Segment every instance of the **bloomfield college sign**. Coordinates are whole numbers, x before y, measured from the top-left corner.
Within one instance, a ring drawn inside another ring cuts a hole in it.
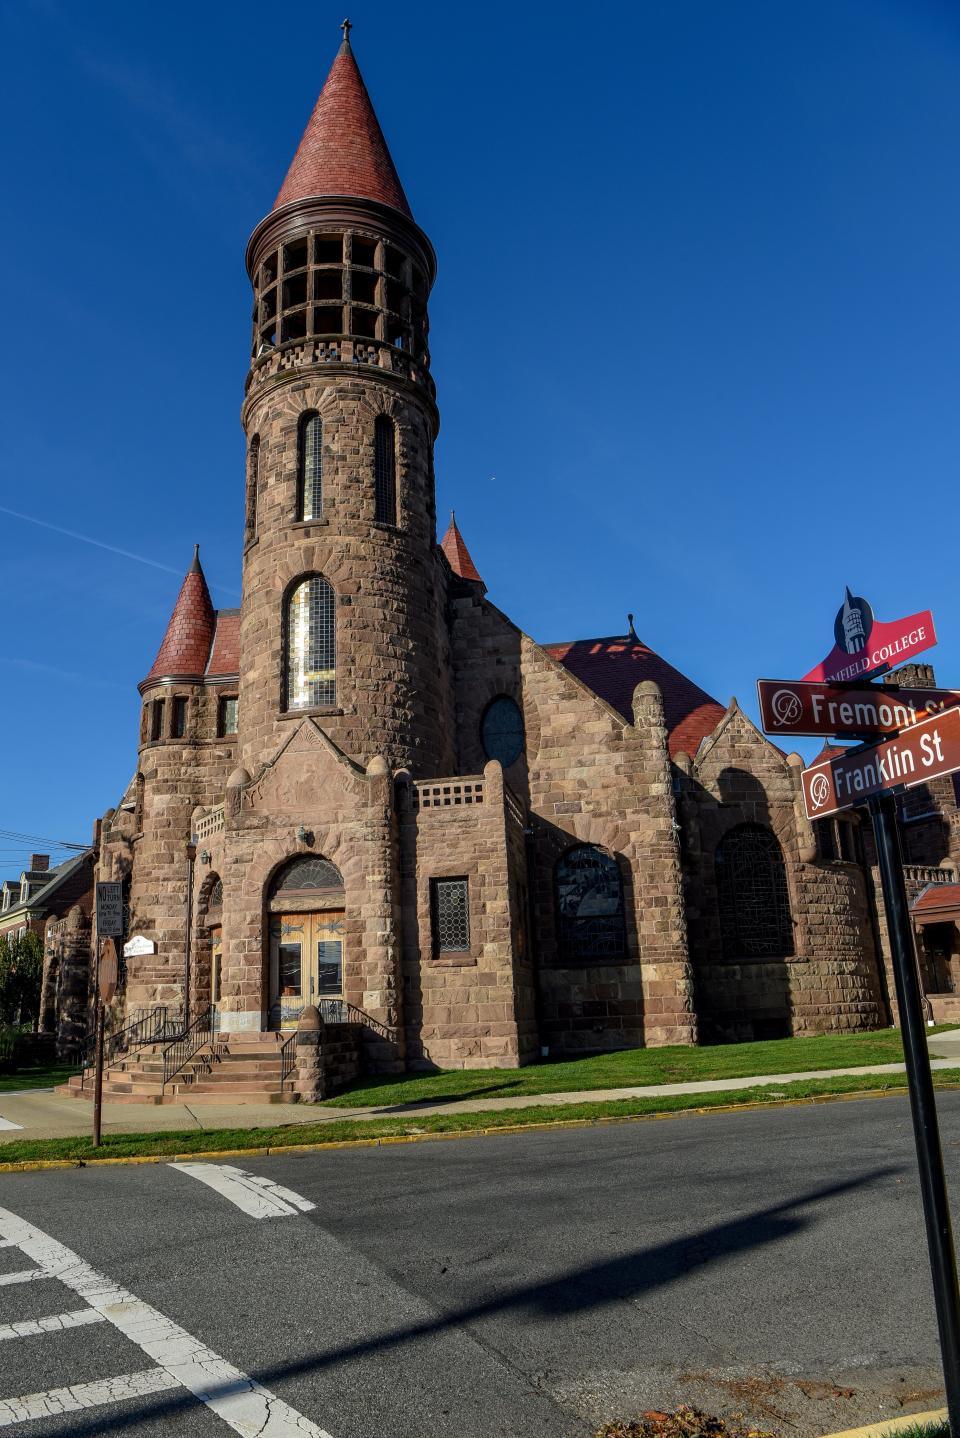
[[[960,705],[960,690],[912,689],[888,686],[848,688],[822,683],[760,679],[757,683],[762,727],[770,734],[862,738],[867,735],[881,737],[907,729],[948,708]]]
[[[864,802],[872,796],[888,791],[911,787],[960,770],[960,708],[951,708],[903,731],[894,739],[868,747],[843,752],[802,771],[802,782],[805,811],[810,820],[818,819]]]
[[[835,646],[829,655],[804,677],[807,681],[848,682],[880,674],[935,645],[937,641],[931,611],[925,611],[900,620],[884,623],[877,620],[868,601],[860,596],[854,596],[847,587],[844,602],[837,614],[834,626]]]

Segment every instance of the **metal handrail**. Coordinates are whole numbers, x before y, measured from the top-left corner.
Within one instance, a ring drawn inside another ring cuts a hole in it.
[[[199,1014],[184,1032],[163,1050],[163,1088],[177,1072],[179,1072],[199,1050],[212,1043],[216,1033],[217,1009],[211,1004]]]
[[[370,1028],[384,1038],[393,1039],[396,1035],[391,1029],[356,1006],[342,999],[320,999],[317,1005],[324,1023],[338,1024],[355,1023]]]
[[[170,1011],[166,1006],[157,1006],[151,1009],[139,1011],[140,1015],[133,1023],[105,1038],[104,1067],[108,1068],[136,1049],[178,1037],[183,1031],[183,1018],[179,1010]],[[92,1037],[86,1043],[81,1072],[81,1089],[85,1085],[88,1070],[95,1062],[94,1041]]]
[[[293,1074],[297,1067],[297,1031],[293,1031],[287,1039],[280,1045],[280,1058],[281,1062],[280,1079],[281,1090],[289,1077]]]

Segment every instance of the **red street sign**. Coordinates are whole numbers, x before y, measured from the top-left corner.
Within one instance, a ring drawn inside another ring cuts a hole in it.
[[[894,666],[936,645],[936,636],[931,611],[925,611],[887,624],[876,620],[872,608],[864,598],[852,595],[848,587],[844,602],[836,617],[834,628],[835,646],[825,660],[804,676],[805,681],[848,682],[886,672]]]
[[[906,730],[897,737],[874,746],[853,750],[818,763],[801,772],[805,814],[811,821],[862,804],[870,797],[883,792],[916,786],[960,769],[960,708],[950,708]]]
[[[960,705],[960,690],[900,688],[882,685],[842,688],[822,683],[760,679],[758,683],[761,723],[766,732],[773,735],[796,735],[882,738],[909,728],[946,709]]]

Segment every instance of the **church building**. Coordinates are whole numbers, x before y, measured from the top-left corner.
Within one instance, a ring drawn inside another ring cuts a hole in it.
[[[154,661],[145,669],[136,774],[121,803],[96,826],[97,877],[125,884],[128,942],[111,1027],[163,1012],[166,1033],[188,1030],[223,1053],[276,1055],[311,1004],[325,1022],[353,1035],[366,1070],[518,1066],[546,1055],[874,1027],[891,1022],[889,985],[866,848],[856,815],[818,835],[802,814],[798,758],[766,740],[734,701],[724,706],[646,645],[636,631],[541,644],[498,609],[453,517],[438,544],[433,451],[440,421],[429,344],[429,304],[437,257],[411,209],[359,71],[347,32],[273,206],[253,232],[246,253],[253,305],[250,365],[241,414],[246,437],[242,594],[239,610],[214,609],[198,555],[193,556]],[[97,953],[96,927],[76,922],[77,952]]]

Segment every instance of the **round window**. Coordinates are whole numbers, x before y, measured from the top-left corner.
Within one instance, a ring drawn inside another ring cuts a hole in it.
[[[505,768],[512,764],[523,753],[525,741],[523,719],[520,709],[513,699],[507,696],[500,696],[492,701],[484,713],[481,729],[482,745],[488,759],[497,759]]]

